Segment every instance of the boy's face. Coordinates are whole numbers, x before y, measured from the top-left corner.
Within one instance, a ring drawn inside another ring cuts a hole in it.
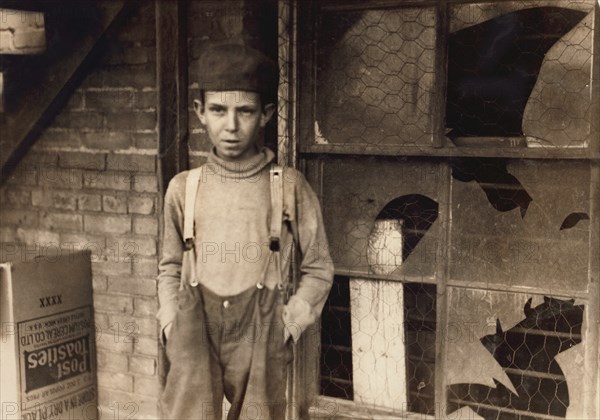
[[[227,161],[237,161],[245,159],[258,153],[258,143],[260,139],[261,131],[273,115],[275,105],[271,104],[261,107],[260,95],[256,92],[240,91],[206,91],[204,97],[204,105],[198,100],[194,100],[194,109],[201,122],[207,129],[211,142],[215,147],[218,156]]]

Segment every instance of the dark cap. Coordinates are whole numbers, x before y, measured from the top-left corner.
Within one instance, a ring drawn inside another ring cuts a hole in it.
[[[233,44],[212,44],[201,54],[198,65],[198,75],[200,82],[200,88],[204,90],[223,91],[229,91],[236,90],[257,92],[270,102],[274,101],[277,90],[278,80],[278,69],[275,62],[260,52],[245,45]]]

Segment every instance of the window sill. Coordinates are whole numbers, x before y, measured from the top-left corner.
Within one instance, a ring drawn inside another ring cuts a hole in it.
[[[435,417],[419,413],[414,413],[401,410],[394,410],[381,407],[361,405],[351,401],[322,396],[319,396],[314,405],[309,408],[309,415],[310,419],[349,419],[364,420],[368,419],[373,420],[408,419],[417,419],[422,420],[435,419]]]
[[[496,146],[484,145],[476,146],[471,144],[467,145],[456,145],[448,140],[444,147],[438,148],[428,145],[379,145],[357,144],[299,144],[299,151],[305,155],[318,154],[361,155],[386,156],[416,156],[448,158],[455,157],[481,157],[543,159],[565,159],[596,160],[600,159],[600,152],[594,152],[590,148],[544,147],[533,147],[500,145]]]

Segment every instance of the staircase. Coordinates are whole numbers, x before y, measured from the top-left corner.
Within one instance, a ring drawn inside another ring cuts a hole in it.
[[[0,109],[0,160],[1,170],[0,185],[4,183],[44,129],[60,110],[92,66],[102,49],[105,39],[111,37],[133,9],[140,3],[136,0],[108,0],[94,1],[88,0],[68,1],[46,0],[15,0],[0,2],[4,19],[19,11],[24,12],[16,19],[36,19],[28,41],[19,39],[5,40],[8,35],[4,30],[3,46],[11,45],[16,48],[0,50],[0,89],[3,99]],[[34,33],[41,28],[39,20],[45,32],[45,36]]]

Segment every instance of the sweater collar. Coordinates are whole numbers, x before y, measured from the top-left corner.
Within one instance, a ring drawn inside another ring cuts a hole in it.
[[[207,160],[209,164],[217,166],[220,170],[219,172],[222,177],[229,178],[241,179],[253,177],[274,160],[275,156],[273,152],[269,148],[265,147],[260,148],[257,154],[244,160],[232,162],[224,160],[217,155],[214,147],[213,146]]]

